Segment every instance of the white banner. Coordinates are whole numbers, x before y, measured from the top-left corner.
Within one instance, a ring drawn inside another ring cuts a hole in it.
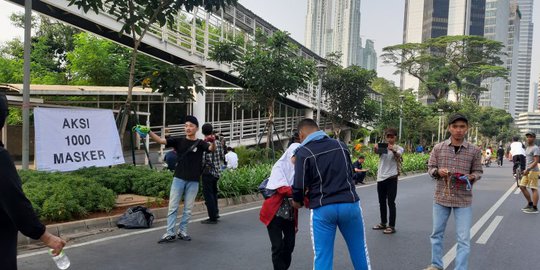
[[[121,164],[125,162],[112,110],[84,109],[34,108],[36,169],[43,171],[72,171],[80,168],[93,166],[100,167]]]

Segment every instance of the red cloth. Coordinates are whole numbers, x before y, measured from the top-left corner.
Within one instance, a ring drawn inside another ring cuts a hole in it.
[[[277,189],[275,194],[270,197],[264,201],[260,213],[260,221],[268,226],[275,216],[282,202],[283,198],[288,197],[292,197],[292,188],[289,186],[285,186]],[[294,216],[295,214],[295,226],[297,229],[298,212],[295,208]]]

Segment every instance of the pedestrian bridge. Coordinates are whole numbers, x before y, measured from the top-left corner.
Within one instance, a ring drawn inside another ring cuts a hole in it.
[[[180,9],[172,28],[168,25],[161,27],[157,24],[152,25],[148,33],[144,36],[139,51],[169,63],[189,68],[201,68],[208,75],[238,86],[239,82],[229,64],[221,64],[209,59],[209,54],[212,50],[214,45],[223,40],[235,40],[240,38],[246,45],[254,41],[255,32],[259,29],[264,32],[270,34],[278,29],[238,3],[236,6],[229,6],[214,13],[207,12],[203,9],[195,8],[191,13]],[[104,6],[105,10],[97,14],[91,10],[86,13],[74,6],[68,6],[69,0],[44,0],[42,1],[32,1],[32,9],[42,14],[67,23],[81,29],[98,35],[129,47],[133,47],[133,39],[128,35],[118,35],[123,24],[117,21],[115,16],[108,13],[110,6]],[[305,89],[300,89],[294,94],[286,98],[306,108],[314,108],[316,103],[315,86],[311,85]],[[291,39],[298,47],[298,55],[320,62],[322,58],[299,43]],[[9,1],[24,6],[24,0],[7,0]]]

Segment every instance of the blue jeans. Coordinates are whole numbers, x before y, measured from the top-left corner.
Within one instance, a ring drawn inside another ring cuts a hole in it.
[[[362,212],[359,201],[354,203],[338,203],[326,205],[311,210],[311,230],[312,242],[315,254],[314,259],[314,270],[331,270],[333,266],[334,243],[337,226],[338,227],[346,242],[353,265],[355,270],[366,270],[371,269],[370,266],[368,251],[365,238],[364,224],[362,216]]]
[[[432,254],[432,265],[441,269],[443,269],[443,240],[447,222],[452,210],[454,211],[455,222],[456,224],[457,248],[457,252],[455,260],[455,270],[464,270],[468,269],[468,260],[470,252],[470,232],[472,217],[472,207],[447,207],[434,203],[433,206],[433,231],[431,236]]]
[[[187,235],[187,225],[191,217],[192,210],[197,193],[198,193],[199,183],[198,181],[188,181],[175,177],[174,177],[172,182],[169,200],[168,212],[167,221],[167,235],[176,236],[176,232],[175,228],[179,204],[185,192],[184,204],[184,208],[183,212],[182,219],[179,226],[179,232],[183,234]]]

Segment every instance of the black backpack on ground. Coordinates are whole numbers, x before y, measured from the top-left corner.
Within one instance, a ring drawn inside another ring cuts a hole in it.
[[[117,226],[120,228],[132,229],[141,228],[151,228],[154,218],[154,216],[148,208],[141,206],[136,206],[128,209],[120,218],[117,223]]]

